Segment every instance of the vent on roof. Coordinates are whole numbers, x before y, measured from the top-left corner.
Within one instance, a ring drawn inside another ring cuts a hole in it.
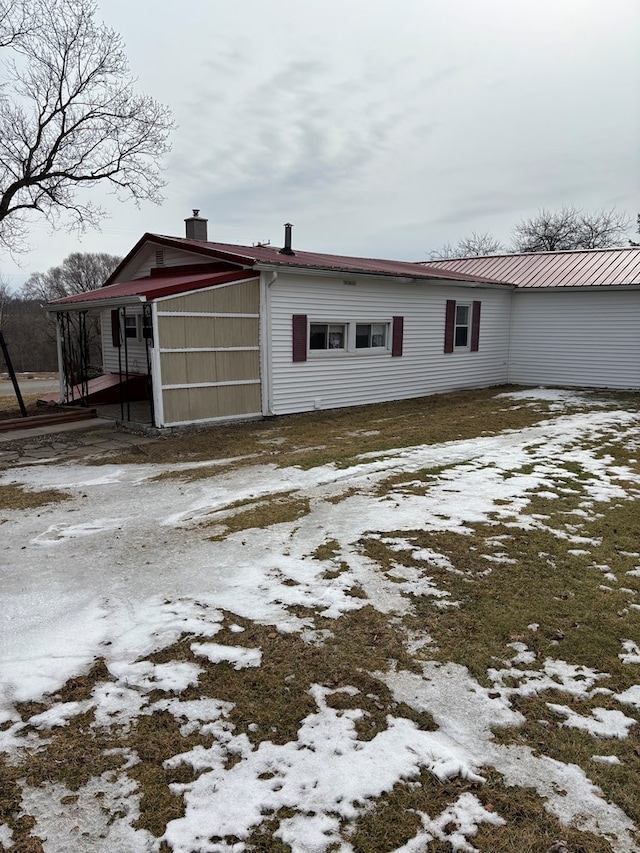
[[[164,266],[164,249],[160,249],[155,251],[155,263],[156,267]]]
[[[285,242],[283,248],[279,252],[280,254],[293,255],[295,254],[291,247],[292,239],[292,227],[293,227],[291,223],[286,223],[284,227],[285,227]]]
[[[199,216],[199,209],[193,209],[193,216],[184,220],[185,224],[186,238],[206,242],[208,238],[207,235],[207,224],[208,220]]]

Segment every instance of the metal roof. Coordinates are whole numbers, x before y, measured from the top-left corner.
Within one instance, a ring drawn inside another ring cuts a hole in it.
[[[429,261],[427,266],[452,273],[483,276],[514,284],[521,288],[555,288],[617,286],[640,286],[640,248],[634,247],[604,249],[482,256],[473,258],[458,258]]]
[[[471,274],[460,274],[433,268],[422,263],[346,256],[308,252],[295,249],[292,255],[282,254],[277,246],[245,246],[196,240],[146,233],[107,280],[113,282],[145,243],[150,242],[163,246],[191,251],[211,258],[250,268],[283,267],[353,274],[379,275],[413,279],[462,281],[500,285],[504,282]]]
[[[249,270],[213,271],[207,274],[200,270],[196,273],[185,273],[183,266],[180,273],[171,274],[171,267],[162,269],[161,273],[147,277],[112,284],[93,290],[54,300],[48,304],[49,310],[82,303],[83,307],[100,307],[109,302],[146,302],[166,296],[170,296],[202,288],[253,278],[256,274]]]

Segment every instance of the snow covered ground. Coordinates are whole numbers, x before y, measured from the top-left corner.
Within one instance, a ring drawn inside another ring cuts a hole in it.
[[[29,512],[1,512],[2,621],[0,671],[0,746],[14,762],[34,741],[34,731],[51,732],[90,710],[97,726],[121,728],[161,707],[188,729],[213,735],[213,746],[176,754],[168,763],[188,763],[199,771],[196,779],[174,789],[184,796],[185,814],[168,823],[163,842],[175,853],[238,853],[255,827],[287,808],[273,835],[299,853],[353,850],[342,830],[377,798],[425,768],[439,779],[464,778],[481,784],[488,767],[497,770],[507,785],[535,787],[549,812],[565,823],[607,838],[615,853],[640,851],[631,819],[600,793],[580,766],[558,762],[527,747],[495,742],[491,727],[519,727],[523,716],[511,706],[514,698],[554,687],[566,693],[567,705],[555,704],[559,720],[603,738],[627,738],[640,713],[640,635],[628,635],[620,647],[620,659],[637,673],[637,685],[619,696],[619,710],[594,709],[590,718],[569,708],[571,696],[596,697],[607,675],[551,658],[534,668],[526,642],[513,644],[512,654],[490,673],[493,689],[480,686],[461,665],[427,660],[422,646],[422,673],[392,667],[376,674],[399,702],[430,713],[438,728],[425,732],[403,716],[389,717],[387,728],[368,741],[357,738],[356,725],[362,711],[335,708],[329,694],[356,688],[311,686],[315,711],[304,718],[296,739],[283,744],[263,740],[257,747],[228,723],[229,703],[213,699],[181,700],[181,691],[198,682],[200,667],[185,661],[153,663],[146,656],[188,634],[198,639],[191,648],[198,660],[260,669],[262,649],[239,645],[215,642],[226,613],[311,642],[322,643],[322,632],[312,629],[297,607],[313,608],[323,615],[327,632],[343,614],[368,604],[385,614],[406,614],[413,595],[447,598],[427,574],[401,568],[393,580],[357,548],[363,535],[386,537],[403,547],[401,531],[460,530],[498,519],[531,531],[546,522],[528,510],[531,494],[557,495],[558,482],[580,467],[585,495],[580,511],[591,517],[603,503],[630,498],[624,483],[640,485],[636,473],[595,452],[599,443],[614,436],[640,452],[640,426],[634,413],[595,406],[562,414],[575,397],[567,392],[523,392],[523,406],[550,395],[557,410],[552,419],[518,432],[366,455],[350,468],[281,469],[271,465],[247,465],[195,480],[156,479],[158,474],[177,466],[139,465],[28,464],[4,472],[1,482],[16,482],[29,489],[62,488],[72,499]],[[159,851],[161,841],[136,825],[141,795],[126,771],[137,759],[130,754],[119,772],[94,776],[66,806],[67,789],[58,782],[22,787],[22,809],[36,820],[32,833],[42,839],[44,851]],[[420,853],[433,840],[448,841],[454,850],[473,851],[478,826],[505,822],[468,790],[438,814],[421,813],[417,835],[392,853]],[[213,527],[238,500],[273,500],[292,493],[310,499],[310,511],[299,519],[256,530],[243,530],[211,541]],[[67,680],[87,672],[97,657],[105,660],[110,676],[83,702],[52,702],[26,726],[15,705],[55,694]],[[440,470],[423,492],[385,494],[377,487],[392,474]],[[336,574],[312,554],[331,540],[346,569]],[[9,824],[0,824],[0,846],[10,851],[15,839]],[[589,554],[589,542],[567,531],[571,548]],[[421,555],[427,566],[445,558],[434,553]],[[606,740],[594,741],[594,753],[606,752]],[[365,592],[361,598],[349,594],[355,584]]]

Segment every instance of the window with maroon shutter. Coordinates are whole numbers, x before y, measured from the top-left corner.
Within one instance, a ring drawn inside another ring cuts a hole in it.
[[[478,352],[479,346],[481,301],[470,303],[446,300],[444,352],[449,353],[456,351],[465,351]]]
[[[111,321],[112,343],[113,347],[121,347],[120,334],[120,327],[119,310],[114,308],[111,312]]]
[[[470,350],[476,353],[479,349],[480,319],[481,307],[481,301],[474,301],[472,308],[472,320],[471,343]]]
[[[307,360],[307,315],[292,315],[292,354],[294,362],[303,362]]]
[[[400,357],[403,353],[403,336],[404,318],[400,316],[393,317],[392,330],[392,344],[391,353],[393,357]]]

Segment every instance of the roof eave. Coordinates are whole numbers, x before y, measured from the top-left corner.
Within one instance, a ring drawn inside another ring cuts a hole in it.
[[[516,287],[511,283],[468,276],[459,277],[459,275],[453,274],[449,277],[441,275],[430,274],[412,275],[408,270],[405,274],[383,271],[376,271],[364,269],[337,267],[317,267],[312,265],[270,262],[262,262],[256,261],[254,268],[261,271],[288,272],[297,272],[327,277],[339,275],[346,278],[355,277],[372,277],[390,279],[402,283],[431,281],[475,287],[492,287],[497,289],[505,287]]]
[[[59,313],[67,311],[91,309],[96,308],[110,308],[121,307],[127,305],[138,305],[147,301],[146,297],[136,294],[135,295],[97,299],[78,300],[64,303],[60,302],[51,302],[43,306],[44,310],[49,313]]]

